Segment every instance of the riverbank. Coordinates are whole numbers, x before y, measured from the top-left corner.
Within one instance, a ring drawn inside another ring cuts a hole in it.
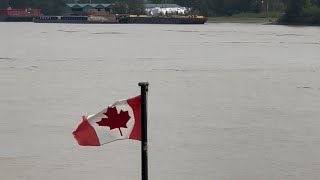
[[[278,19],[272,18],[244,18],[228,17],[209,17],[207,23],[267,23],[274,22]]]
[[[282,13],[283,12],[269,12],[268,14],[266,13],[243,13],[237,14],[230,16],[222,16],[208,17],[208,19],[207,23],[264,23],[271,23],[275,22],[281,17]]]
[[[79,147],[71,133],[81,120],[81,115],[90,114],[119,99],[131,97],[139,93],[138,81],[150,81],[149,107],[150,169],[150,180],[196,180],[214,179],[237,180],[315,180],[320,178],[320,141],[320,83],[319,28],[311,27],[298,28],[283,26],[264,26],[257,24],[209,23],[205,25],[182,25],[114,24],[106,25],[66,24],[0,23],[0,112],[2,119],[0,123],[0,168],[1,172],[0,179],[7,180],[99,180],[105,178],[119,180],[141,180],[139,169],[140,165],[140,142],[126,140],[95,148]]]

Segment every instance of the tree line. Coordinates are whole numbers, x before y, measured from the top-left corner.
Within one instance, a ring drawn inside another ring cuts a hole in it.
[[[286,9],[285,13],[279,20],[280,23],[285,24],[303,24],[316,25],[320,25],[320,0],[288,0],[287,8]]]

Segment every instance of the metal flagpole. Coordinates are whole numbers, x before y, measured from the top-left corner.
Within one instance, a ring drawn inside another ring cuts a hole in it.
[[[141,143],[141,162],[142,172],[141,170],[142,176],[142,180],[148,180],[148,154],[147,135],[147,95],[149,83],[147,82],[141,82],[138,84],[141,88],[141,138],[142,136]]]

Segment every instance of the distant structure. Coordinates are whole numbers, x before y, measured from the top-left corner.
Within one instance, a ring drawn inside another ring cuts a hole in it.
[[[70,15],[86,15],[103,16],[108,15],[112,13],[112,4],[77,4],[67,3],[64,10],[65,14]]]
[[[158,15],[177,14],[186,14],[188,10],[186,7],[183,7],[179,5],[175,4],[145,4],[146,11],[148,15],[152,15],[154,16]]]

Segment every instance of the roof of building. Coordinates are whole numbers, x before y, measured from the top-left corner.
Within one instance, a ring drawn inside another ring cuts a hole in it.
[[[182,8],[182,6],[175,4],[145,4],[145,7],[148,8],[154,8],[158,7],[163,8]]]
[[[113,5],[111,4],[88,4],[90,3],[84,4],[80,4],[68,3],[65,5],[71,8],[82,8],[88,6],[92,7],[93,8],[109,8]]]

